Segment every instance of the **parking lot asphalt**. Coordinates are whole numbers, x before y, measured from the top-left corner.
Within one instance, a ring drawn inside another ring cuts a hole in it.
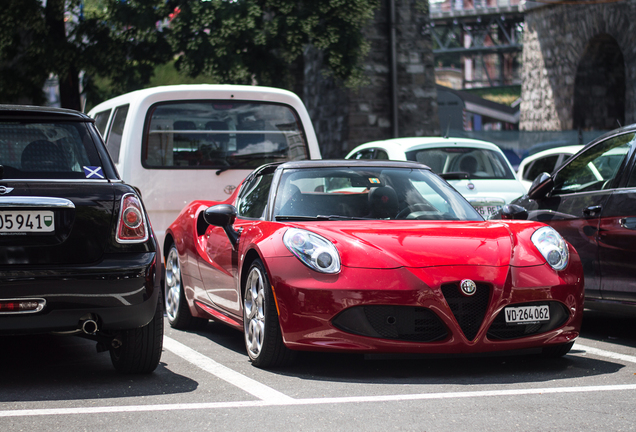
[[[559,359],[545,359],[533,354],[465,357],[459,356],[373,356],[302,353],[294,366],[276,370],[261,370],[248,363],[240,333],[214,322],[198,332],[184,332],[166,328],[162,361],[155,373],[146,376],[120,375],[113,370],[107,353],[96,353],[94,343],[84,339],[55,336],[2,337],[0,400],[0,424],[3,430],[243,430],[247,428],[287,430],[505,430],[634,430],[636,417],[632,408],[636,399],[636,337],[633,333],[634,318],[619,318],[590,312],[585,318],[582,336],[568,355]]]

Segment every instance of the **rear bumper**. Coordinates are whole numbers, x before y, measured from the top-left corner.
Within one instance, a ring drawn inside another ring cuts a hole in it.
[[[28,269],[12,268],[0,268],[0,299],[44,299],[46,303],[42,311],[35,313],[0,313],[0,333],[5,334],[36,333],[72,331],[78,329],[80,321],[91,314],[95,317],[100,330],[106,331],[135,328],[146,325],[154,315],[160,293],[160,281],[158,255],[154,252],[146,253],[120,254],[107,255],[97,264],[88,266]]]

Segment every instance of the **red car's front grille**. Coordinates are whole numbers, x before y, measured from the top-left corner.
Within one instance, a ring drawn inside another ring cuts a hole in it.
[[[482,283],[477,283],[477,289],[473,295],[466,295],[461,292],[459,282],[442,285],[441,290],[455,318],[466,338],[471,341],[474,340],[482,324],[490,299],[490,285]]]

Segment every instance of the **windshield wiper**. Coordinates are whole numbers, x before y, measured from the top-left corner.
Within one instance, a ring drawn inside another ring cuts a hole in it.
[[[282,215],[276,215],[274,220],[281,221],[291,221],[295,220],[302,221],[315,221],[338,220],[372,220],[371,218],[357,217],[353,217],[338,215],[328,215],[306,216]]]

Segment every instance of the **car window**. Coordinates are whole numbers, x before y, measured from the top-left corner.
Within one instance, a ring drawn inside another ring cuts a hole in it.
[[[364,149],[366,150],[361,150],[355,153],[350,159],[360,160],[367,159],[373,159],[373,155],[374,149]]]
[[[109,131],[106,143],[106,146],[111,157],[115,163],[119,163],[119,158],[121,142],[126,119],[128,113],[129,105],[122,105],[124,106],[117,107],[114,114],[112,124]]]
[[[537,159],[529,166],[523,174],[522,178],[525,180],[532,181],[539,175],[544,172],[552,173],[558,160],[560,155],[552,155]]]
[[[241,191],[237,205],[237,214],[240,216],[250,218],[262,218],[266,206],[273,177],[273,173],[268,173],[270,174],[259,175],[247,182]]]
[[[594,146],[582,153],[559,171],[555,179],[555,186],[552,194],[561,194],[608,189],[612,184],[630,149],[634,144],[634,134],[630,133],[611,138]]]
[[[471,178],[480,179],[515,179],[514,174],[507,163],[503,154],[491,150],[467,147],[452,147],[444,148],[440,148],[413,150],[406,153],[406,159],[424,164],[430,167],[435,173],[440,174],[451,172],[465,172],[469,174]]]
[[[297,114],[290,106],[275,103],[255,102],[242,102],[219,100],[207,100],[205,101],[173,102],[156,104],[149,111],[143,139],[142,164],[148,168],[176,168],[191,169],[214,168],[253,168],[269,162],[276,162],[308,159],[307,139]]]
[[[330,217],[336,219],[407,219],[430,220],[483,220],[471,205],[462,198],[449,184],[429,171],[409,168],[344,167],[340,168],[298,169],[284,170],[276,195],[274,210],[274,217],[290,219],[295,218]]]
[[[67,179],[104,178],[99,157],[86,123],[80,122],[61,122],[57,123],[37,122],[15,122],[0,122],[0,161],[3,179]]]
[[[99,112],[99,113],[95,114],[95,125],[98,130],[104,139],[106,139],[106,130],[111,111],[111,109],[107,109],[109,110]]]

